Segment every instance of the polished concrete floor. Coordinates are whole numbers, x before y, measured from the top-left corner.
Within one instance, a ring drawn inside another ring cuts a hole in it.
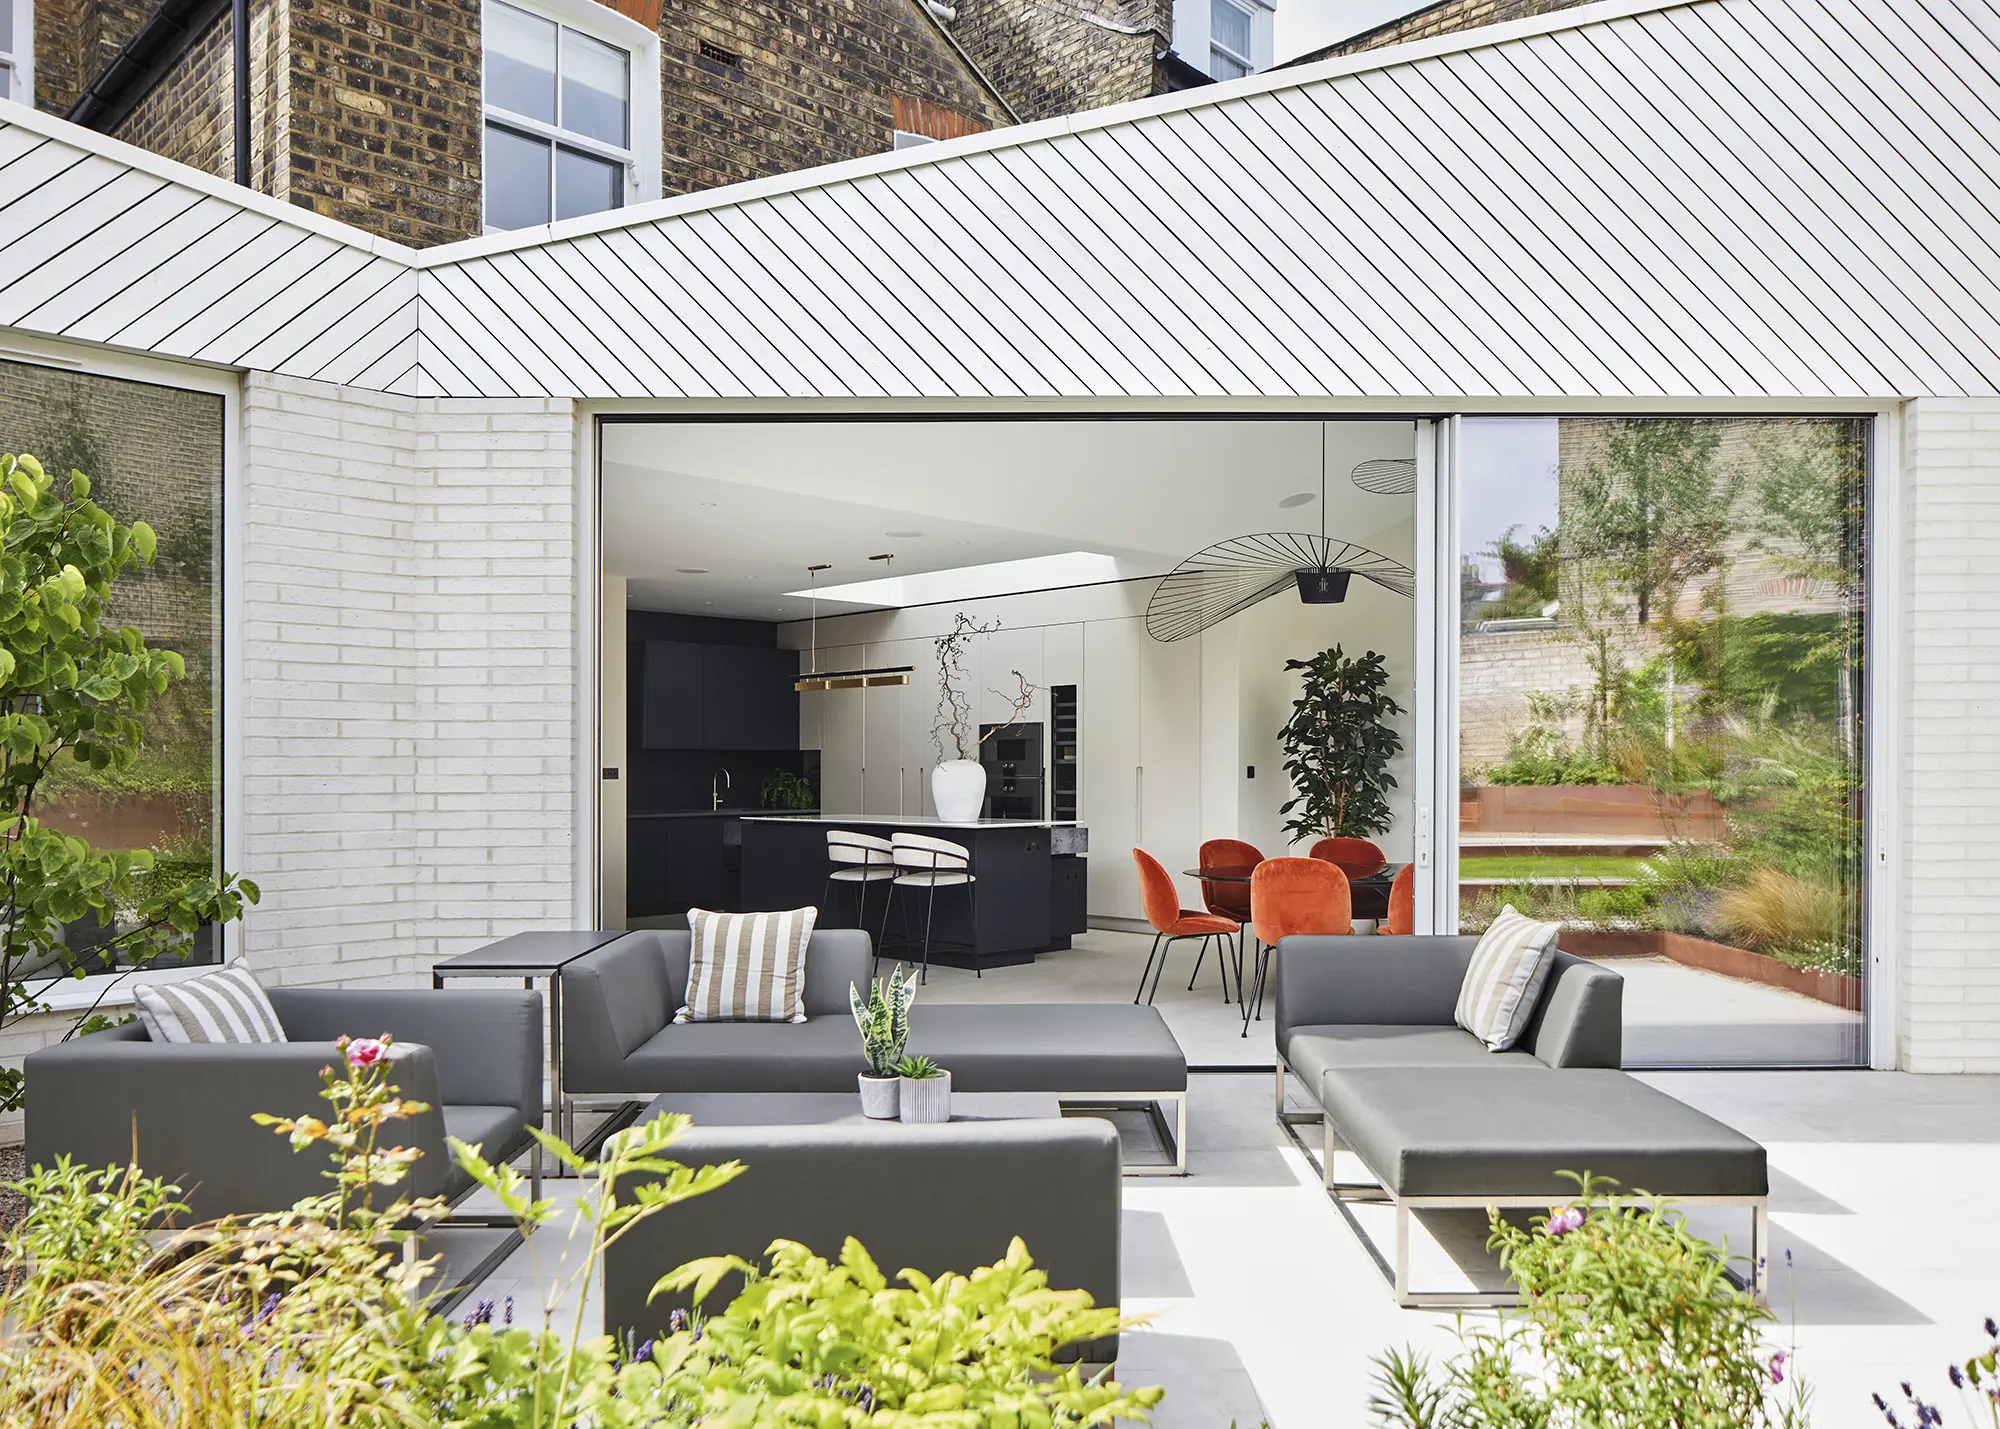
[[[1815,1387],[1817,1429],[1880,1425],[1867,1396],[1910,1378],[1934,1400],[1949,1399],[1945,1365],[1984,1347],[1979,1321],[2000,1309],[2000,1247],[1985,1230],[1992,1186],[2000,1183],[2000,1079],[1844,1072],[1649,1073],[1646,1080],[1764,1141],[1773,1167],[1773,1343],[1798,1347],[1798,1367]],[[1369,1253],[1321,1190],[1310,1166],[1274,1124],[1270,1074],[1209,1074],[1192,1078],[1189,1177],[1125,1181],[1123,1236],[1125,1309],[1153,1320],[1129,1338],[1118,1372],[1129,1381],[1166,1385],[1169,1397],[1154,1421],[1163,1429],[1249,1429],[1263,1417],[1284,1429],[1365,1425],[1371,1357],[1405,1343],[1436,1350],[1451,1344],[1451,1316],[1397,1309]],[[516,1301],[516,1323],[536,1315],[538,1279],[560,1269],[564,1224],[558,1221],[517,1252],[477,1294]],[[1420,1236],[1416,1266],[1438,1284],[1483,1277],[1476,1242],[1442,1226],[1443,1244]],[[596,1330],[596,1307],[587,1287],[576,1287],[553,1308],[558,1329]],[[552,1183],[558,1196],[574,1195],[574,1182]]]

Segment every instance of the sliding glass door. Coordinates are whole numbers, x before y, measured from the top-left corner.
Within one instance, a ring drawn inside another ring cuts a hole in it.
[[[1864,509],[1869,423],[1856,419],[1465,418],[1456,427],[1456,663],[1452,689],[1458,771],[1456,915],[1462,930],[1477,931],[1504,905],[1565,923],[1564,945],[1625,974],[1626,1057],[1629,1065],[1850,1065],[1865,1061],[1862,896]]]

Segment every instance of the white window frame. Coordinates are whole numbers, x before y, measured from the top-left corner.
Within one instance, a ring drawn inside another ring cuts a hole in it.
[[[1223,6],[1241,12],[1250,28],[1254,49],[1257,18],[1256,9],[1235,0],[1210,0],[1210,59],[1209,70],[1211,77],[1215,77],[1215,57],[1220,56],[1244,68],[1245,76],[1257,73],[1258,67],[1253,57],[1246,53],[1241,53],[1220,41],[1215,34],[1212,16],[1216,7]]]
[[[32,107],[34,88],[34,13],[33,0],[0,0],[0,4],[12,6],[14,47],[11,52],[0,49],[0,66],[11,72],[11,81],[8,87],[8,98]]]
[[[216,634],[220,662],[220,732],[215,783],[222,808],[220,862],[225,871],[244,872],[243,718],[247,688],[243,672],[244,640],[242,446],[242,377],[237,373],[151,357],[77,346],[10,329],[0,341],[0,360],[49,367],[95,376],[211,394],[222,398],[223,468],[218,529],[220,606]],[[244,923],[240,919],[220,926],[219,962],[186,967],[91,974],[81,979],[64,978],[41,994],[40,1002],[52,1013],[77,1012],[94,1006],[109,1015],[131,1008],[137,986],[176,982],[216,971],[242,955]]]
[[[483,87],[483,18],[487,8],[482,4],[481,232],[501,232],[486,223],[485,141],[489,122],[622,165],[624,176],[624,209],[661,197],[662,162],[659,35],[594,0],[498,0],[543,19],[625,51],[629,58],[628,148],[607,144],[485,102]],[[558,84],[560,73],[560,33],[558,37]],[[594,213],[572,221],[600,218]]]

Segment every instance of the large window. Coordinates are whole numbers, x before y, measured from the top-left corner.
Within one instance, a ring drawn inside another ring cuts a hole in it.
[[[219,582],[224,400],[216,394],[0,360],[0,449],[35,453],[51,471],[81,470],[92,478],[92,498],[120,521],[146,520],[158,534],[155,563],[129,569],[113,589],[109,621],[138,628],[153,648],[178,651],[188,674],[148,708],[139,759],[126,771],[101,770],[64,758],[51,767],[39,790],[39,814],[46,825],[87,839],[100,850],[150,849],[156,858],[151,886],[170,887],[219,870],[221,821],[217,711],[220,703]],[[65,941],[81,952],[100,946],[110,934],[92,919],[69,926]],[[213,962],[221,953],[212,927],[197,933],[191,960]],[[105,958],[93,970],[114,971]]]
[[[1217,80],[1229,80],[1247,75],[1253,71],[1252,13],[1232,0],[1211,0],[1210,25],[1211,53],[1210,75]]]
[[[1462,928],[1480,929],[1504,903],[1565,923],[1564,947],[1609,962],[1625,975],[1626,1059],[1633,1064],[1845,1064],[1863,1059],[1862,812],[1863,503],[1869,424],[1850,419],[1466,419],[1460,460],[1459,913]]]
[[[25,104],[32,103],[33,39],[33,0],[0,0],[0,99],[10,99]]]
[[[538,13],[497,0],[484,6],[484,217],[487,230],[522,228],[622,207],[630,200],[635,174],[632,52]]]

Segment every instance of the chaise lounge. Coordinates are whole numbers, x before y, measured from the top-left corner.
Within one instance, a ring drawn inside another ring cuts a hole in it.
[[[568,1111],[639,1101],[670,1092],[852,1093],[865,1063],[849,1006],[849,985],[867,988],[874,962],[872,943],[862,930],[815,930],[805,958],[805,1023],[747,1022],[673,1023],[687,984],[691,939],[685,931],[648,931],[629,934],[570,963],[563,972],[564,1094]],[[920,998],[911,1013],[910,1055],[928,1055],[952,1073],[955,1092],[1052,1092],[1070,1105],[1174,1105],[1174,1163],[1157,1171],[1185,1174],[1186,1058],[1155,1008],[1125,1004],[944,1004]],[[1127,1172],[1142,1175],[1157,1168],[1133,1165]]]
[[[1410,1215],[1422,1209],[1546,1206],[1573,1198],[1577,1186],[1559,1172],[1585,1172],[1683,1204],[1745,1206],[1752,1212],[1751,1281],[1762,1290],[1767,1229],[1768,1179],[1764,1149],[1752,1139],[1620,1071],[1623,979],[1610,970],[1559,951],[1525,1035],[1515,1049],[1495,1053],[1455,1022],[1455,1007],[1477,937],[1405,936],[1365,938],[1293,937],[1280,944],[1275,991],[1278,1116],[1288,1125],[1302,1119],[1285,1108],[1286,1073],[1295,1074],[1317,1106],[1304,1120],[1322,1120],[1324,1181],[1338,1202],[1388,1199],[1397,1211],[1392,1282],[1401,1305],[1443,1307],[1512,1303],[1508,1292],[1419,1292],[1409,1286]],[[1334,1178],[1334,1156],[1343,1149],[1356,1155],[1375,1181],[1343,1184]]]

